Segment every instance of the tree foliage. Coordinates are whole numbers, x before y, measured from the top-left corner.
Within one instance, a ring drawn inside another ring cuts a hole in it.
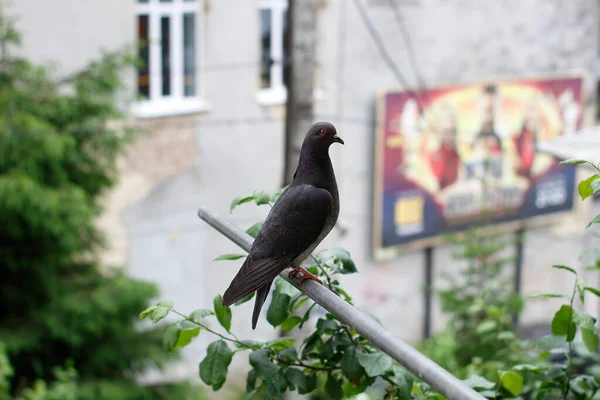
[[[55,78],[43,67],[34,65],[24,59],[10,56],[10,51],[0,58],[0,274],[0,340],[8,358],[0,353],[0,368],[5,367],[0,383],[0,389],[25,399],[71,399],[64,393],[76,390],[76,399],[150,399],[171,398],[159,388],[143,388],[135,382],[135,374],[152,365],[160,366],[173,356],[165,354],[157,343],[163,332],[161,328],[139,331],[134,324],[136,316],[158,292],[154,285],[129,279],[119,269],[111,270],[98,264],[97,251],[102,249],[103,237],[93,223],[102,211],[102,196],[115,184],[117,177],[117,158],[125,149],[130,137],[128,130],[113,128],[122,116],[115,106],[115,96],[121,87],[120,74],[133,61],[124,52],[107,53],[84,69],[65,79]],[[18,35],[9,24],[0,24],[0,40],[9,51],[18,41]],[[58,396],[38,394],[54,390]]]

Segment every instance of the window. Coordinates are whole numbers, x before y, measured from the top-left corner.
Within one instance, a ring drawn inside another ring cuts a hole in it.
[[[201,9],[200,0],[137,0],[137,25],[139,52],[139,57],[143,63],[137,70],[137,94],[142,99],[134,105],[134,114],[139,117],[153,117],[202,111],[208,106],[199,99],[199,81],[197,76],[198,54],[198,16]]]
[[[284,64],[288,53],[286,44],[284,39],[287,27],[287,14],[288,0],[260,0],[260,46],[261,54],[260,77],[260,84],[261,88],[258,94],[258,101],[262,104],[280,104],[285,102],[286,98],[286,82],[284,78]]]

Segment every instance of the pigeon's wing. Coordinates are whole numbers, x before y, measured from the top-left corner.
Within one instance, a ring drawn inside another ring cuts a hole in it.
[[[224,294],[222,302],[226,305],[230,305],[269,283],[296,258],[300,255],[317,240],[324,228],[331,211],[333,203],[332,197],[327,190],[304,184],[289,187],[281,196],[273,207],[255,240],[249,254],[241,268]]]

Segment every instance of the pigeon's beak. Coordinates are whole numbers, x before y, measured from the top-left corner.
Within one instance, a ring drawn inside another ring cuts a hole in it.
[[[344,142],[337,134],[333,136],[334,143],[335,142],[339,143],[343,145],[344,145]]]

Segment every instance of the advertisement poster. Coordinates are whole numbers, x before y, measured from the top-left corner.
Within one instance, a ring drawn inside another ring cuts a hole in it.
[[[575,170],[573,166],[559,165],[559,160],[548,154],[537,151],[536,144],[563,135],[574,135],[580,128],[582,113],[582,77],[570,77],[549,79],[498,81],[415,91],[390,91],[382,94],[378,100],[378,123],[376,135],[374,181],[373,251],[375,257],[403,245],[426,246],[437,240],[439,234],[460,231],[483,221],[498,224],[569,210],[573,207]]]

